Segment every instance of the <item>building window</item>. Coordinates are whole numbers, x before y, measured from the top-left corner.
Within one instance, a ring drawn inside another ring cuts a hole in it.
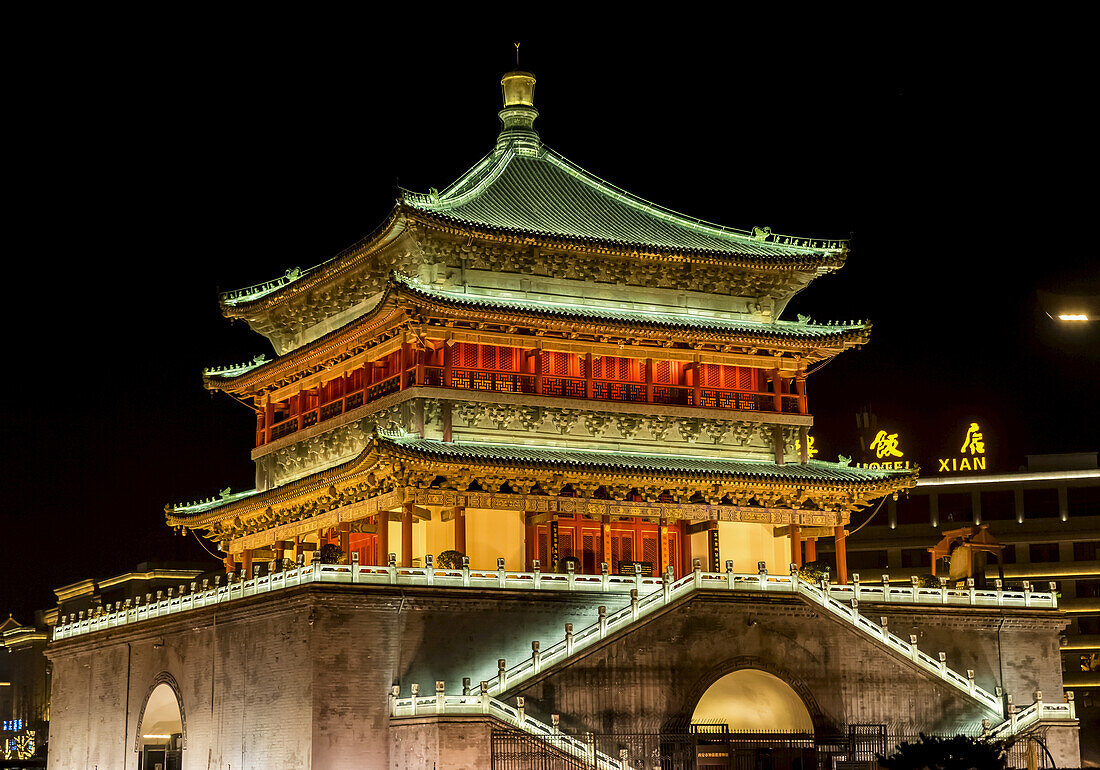
[[[915,495],[907,497],[902,497],[897,502],[897,521],[899,525],[910,525],[914,524],[925,525],[930,525],[930,517],[929,498],[925,495]]]
[[[1059,514],[1057,491],[1053,489],[1029,489],[1024,491],[1024,503],[1025,519],[1046,518],[1057,518]]]
[[[870,550],[866,551],[849,551],[847,555],[847,562],[849,571],[861,569],[885,569],[888,565],[888,556],[885,550]]]
[[[1094,598],[1100,595],[1100,580],[1077,580],[1075,583],[1075,595],[1079,598]],[[1083,622],[1087,618],[1080,618],[1079,621]],[[1100,618],[1095,618],[1096,622],[1100,622]]]
[[[983,491],[980,498],[983,521],[1014,521],[1016,516],[1014,494],[1011,490]]]
[[[931,554],[925,549],[901,549],[902,565],[903,568],[912,568],[931,567]]]
[[[1097,552],[1100,547],[1100,541],[1085,541],[1083,542],[1075,542],[1073,545],[1074,561],[1093,561],[1097,560]]]
[[[1078,628],[1080,634],[1100,634],[1100,618],[1093,617],[1078,618]]]
[[[941,525],[950,524],[967,523],[972,521],[972,514],[971,497],[969,493],[939,494],[939,511]]]
[[[1058,543],[1037,543],[1029,545],[1029,558],[1030,562],[1034,563],[1059,562],[1059,550]]]
[[[1091,516],[1100,516],[1100,485],[1091,487],[1068,487],[1067,492],[1067,500],[1070,517]]]

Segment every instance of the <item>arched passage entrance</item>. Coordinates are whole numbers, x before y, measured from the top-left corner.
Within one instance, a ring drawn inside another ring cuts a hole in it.
[[[175,681],[167,674],[158,676],[146,699],[139,717],[135,748],[139,753],[139,770],[179,770],[181,766],[181,756],[184,745],[184,715]]]
[[[707,725],[726,725],[731,732],[784,732],[813,733],[814,725],[806,705],[792,687],[775,675],[759,669],[745,668],[727,674],[716,681],[706,690],[696,706],[692,716],[692,724]]]
[[[742,668],[726,674],[709,686],[697,702],[691,718],[691,728],[695,738],[697,768],[771,767],[794,770],[816,766],[813,735],[814,723],[809,710],[799,694],[787,683],[774,674],[755,668]]]

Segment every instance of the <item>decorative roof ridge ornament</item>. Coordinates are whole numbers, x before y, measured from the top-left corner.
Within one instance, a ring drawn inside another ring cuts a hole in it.
[[[259,367],[268,362],[266,355],[261,353],[254,356],[252,360],[235,364],[221,366],[207,367],[203,368],[202,373],[204,377],[218,376],[224,378],[234,378],[242,375]]]
[[[514,43],[516,50],[516,68],[502,76],[503,108],[498,114],[503,126],[497,140],[495,151],[498,155],[510,147],[518,154],[533,157],[538,157],[541,144],[538,134],[532,126],[539,114],[533,103],[534,88],[536,81],[533,73],[519,69],[519,43]]]

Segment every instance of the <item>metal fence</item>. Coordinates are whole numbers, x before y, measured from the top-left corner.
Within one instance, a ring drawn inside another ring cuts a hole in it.
[[[919,741],[919,734],[888,732],[885,725],[852,725],[846,735],[825,736],[809,734],[732,732],[722,726],[693,726],[689,732],[675,733],[590,734],[582,738],[590,748],[590,757],[601,755],[618,760],[622,770],[836,770],[849,767],[875,770],[877,756],[892,754],[901,743]],[[567,752],[563,737],[537,738],[519,731],[499,730],[491,733],[492,770],[590,770],[596,766],[595,760],[578,758]],[[1039,741],[1031,737],[1021,737],[1007,747],[1008,768],[1026,768],[1030,765],[1044,770],[1051,767]]]

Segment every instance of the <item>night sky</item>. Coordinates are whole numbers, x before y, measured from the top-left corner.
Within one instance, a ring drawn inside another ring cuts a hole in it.
[[[498,131],[499,76],[512,65],[512,39],[524,40],[521,64],[536,74],[537,127],[545,143],[598,176],[656,203],[721,224],[804,235],[853,238],[847,267],[810,285],[786,310],[823,320],[871,319],[872,343],[837,358],[808,381],[820,458],[857,452],[854,412],[871,405],[883,426],[899,431],[906,454],[932,473],[936,454],[960,446],[967,421],[982,422],[994,470],[1014,470],[1029,453],[1100,450],[1100,418],[1095,403],[1100,371],[1100,323],[1069,329],[1046,318],[1034,290],[1100,291],[1093,193],[1082,195],[1076,183],[1095,178],[1093,123],[1085,118],[1085,68],[1064,53],[1039,58],[1012,36],[954,34],[864,34],[843,23],[833,29],[742,26],[644,35],[483,30],[480,34],[425,33],[409,15],[400,26],[301,28],[222,23],[140,43],[112,41],[41,77],[11,146],[17,203],[7,212],[19,245],[9,244],[5,394],[0,403],[5,464],[0,492],[0,608],[27,622],[34,610],[51,606],[53,588],[90,577],[106,579],[147,560],[210,560],[192,537],[176,537],[163,523],[162,506],[252,486],[253,415],[228,397],[203,391],[200,369],[271,351],[265,340],[220,317],[217,294],[320,263],[371,231],[389,214],[397,184],[413,190],[441,189],[491,149]]]

